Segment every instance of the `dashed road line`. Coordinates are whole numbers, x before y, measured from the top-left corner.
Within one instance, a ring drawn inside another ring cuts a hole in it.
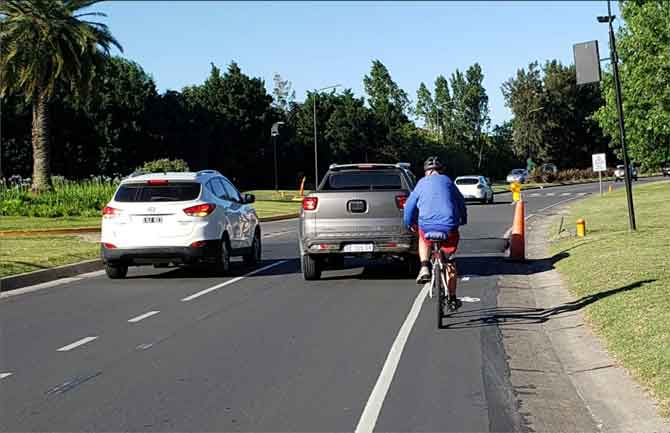
[[[70,344],[57,349],[57,351],[63,352],[71,350],[86,344],[99,338],[96,336],[90,336],[81,339]]]
[[[140,321],[153,316],[160,313],[160,311],[150,311],[148,312],[132,318],[127,320],[130,323],[136,323]]]
[[[204,295],[229,285],[233,284],[246,278],[288,262],[290,260],[281,260],[248,273],[242,276],[237,277],[214,286],[195,293],[180,300],[183,302],[187,302],[198,298]]]
[[[545,196],[550,197],[555,195],[555,193],[549,193],[545,194]]]
[[[394,342],[386,359],[381,372],[366,404],[354,433],[372,433],[374,429],[384,401],[398,365],[405,345],[418,316],[429,289],[430,283],[426,283],[417,296]]]
[[[563,193],[562,192],[561,196],[568,196],[572,194],[573,193],[567,192]]]
[[[14,374],[10,372],[6,372],[4,373],[0,373],[0,380],[4,379],[13,375]]]

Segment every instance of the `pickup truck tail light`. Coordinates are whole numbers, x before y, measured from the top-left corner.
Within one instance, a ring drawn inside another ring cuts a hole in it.
[[[398,208],[398,209],[402,210],[406,207],[405,206],[408,196],[406,195],[398,195],[395,197],[396,205]]]
[[[318,203],[318,198],[316,197],[306,197],[304,198],[303,199],[303,210],[308,211],[315,211],[317,207]]]
[[[203,217],[210,215],[215,209],[217,205],[206,203],[187,208],[182,211],[188,216]]]

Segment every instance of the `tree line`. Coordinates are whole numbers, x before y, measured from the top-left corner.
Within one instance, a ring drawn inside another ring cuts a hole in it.
[[[463,71],[437,75],[431,86],[420,83],[414,101],[393,79],[390,71],[381,61],[373,59],[369,73],[362,77],[365,96],[356,96],[350,88],[308,93],[303,101],[296,101],[291,82],[275,74],[271,95],[262,79],[246,74],[235,61],[223,69],[213,63],[204,83],[159,93],[152,77],[136,62],[108,55],[111,46],[122,48],[103,24],[80,21],[81,10],[97,2],[89,0],[59,0],[45,10],[45,3],[37,0],[8,0],[0,4],[0,36],[7,42],[0,46],[0,96],[2,100],[2,175],[33,176],[34,189],[48,188],[48,178],[52,172],[72,179],[95,175],[126,175],[146,161],[161,158],[184,159],[192,169],[214,168],[224,172],[243,187],[263,188],[273,185],[274,149],[270,132],[273,123],[282,122],[277,139],[280,185],[294,188],[303,176],[314,181],[314,118],[316,113],[319,177],[332,162],[410,162],[416,170],[428,155],[438,155],[445,161],[449,175],[477,173],[500,179],[512,168],[525,166],[528,157],[537,163],[552,162],[560,168],[588,168],[591,153],[609,152],[611,162],[616,160],[618,146],[611,80],[607,74],[602,85],[576,86],[574,67],[557,61],[531,62],[503,84],[501,90],[513,115],[511,121],[492,126],[482,67],[477,62]],[[666,158],[658,143],[670,143],[670,106],[667,52],[670,42],[663,29],[668,27],[668,16],[658,3],[631,1],[621,5],[626,24],[619,34],[627,120],[632,157],[640,164],[649,168]],[[37,20],[38,13],[53,15],[51,21]],[[72,32],[70,26],[89,29],[85,32]],[[70,50],[70,46],[84,46],[84,51]]]

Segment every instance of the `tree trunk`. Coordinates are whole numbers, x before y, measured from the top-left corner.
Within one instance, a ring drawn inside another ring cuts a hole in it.
[[[51,189],[50,156],[49,121],[48,99],[41,91],[33,102],[32,136],[33,158],[33,171],[32,188],[34,192],[41,192]]]

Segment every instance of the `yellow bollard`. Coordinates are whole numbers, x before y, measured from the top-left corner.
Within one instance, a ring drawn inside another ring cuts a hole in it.
[[[510,190],[512,193],[512,198],[514,202],[516,202],[520,201],[521,197],[521,184],[516,182],[514,182],[510,184]]]
[[[613,186],[610,184],[608,188],[608,192],[610,193],[613,192]]]
[[[577,230],[576,232],[578,237],[584,237],[586,234],[586,224],[585,219],[581,218],[577,220]]]

